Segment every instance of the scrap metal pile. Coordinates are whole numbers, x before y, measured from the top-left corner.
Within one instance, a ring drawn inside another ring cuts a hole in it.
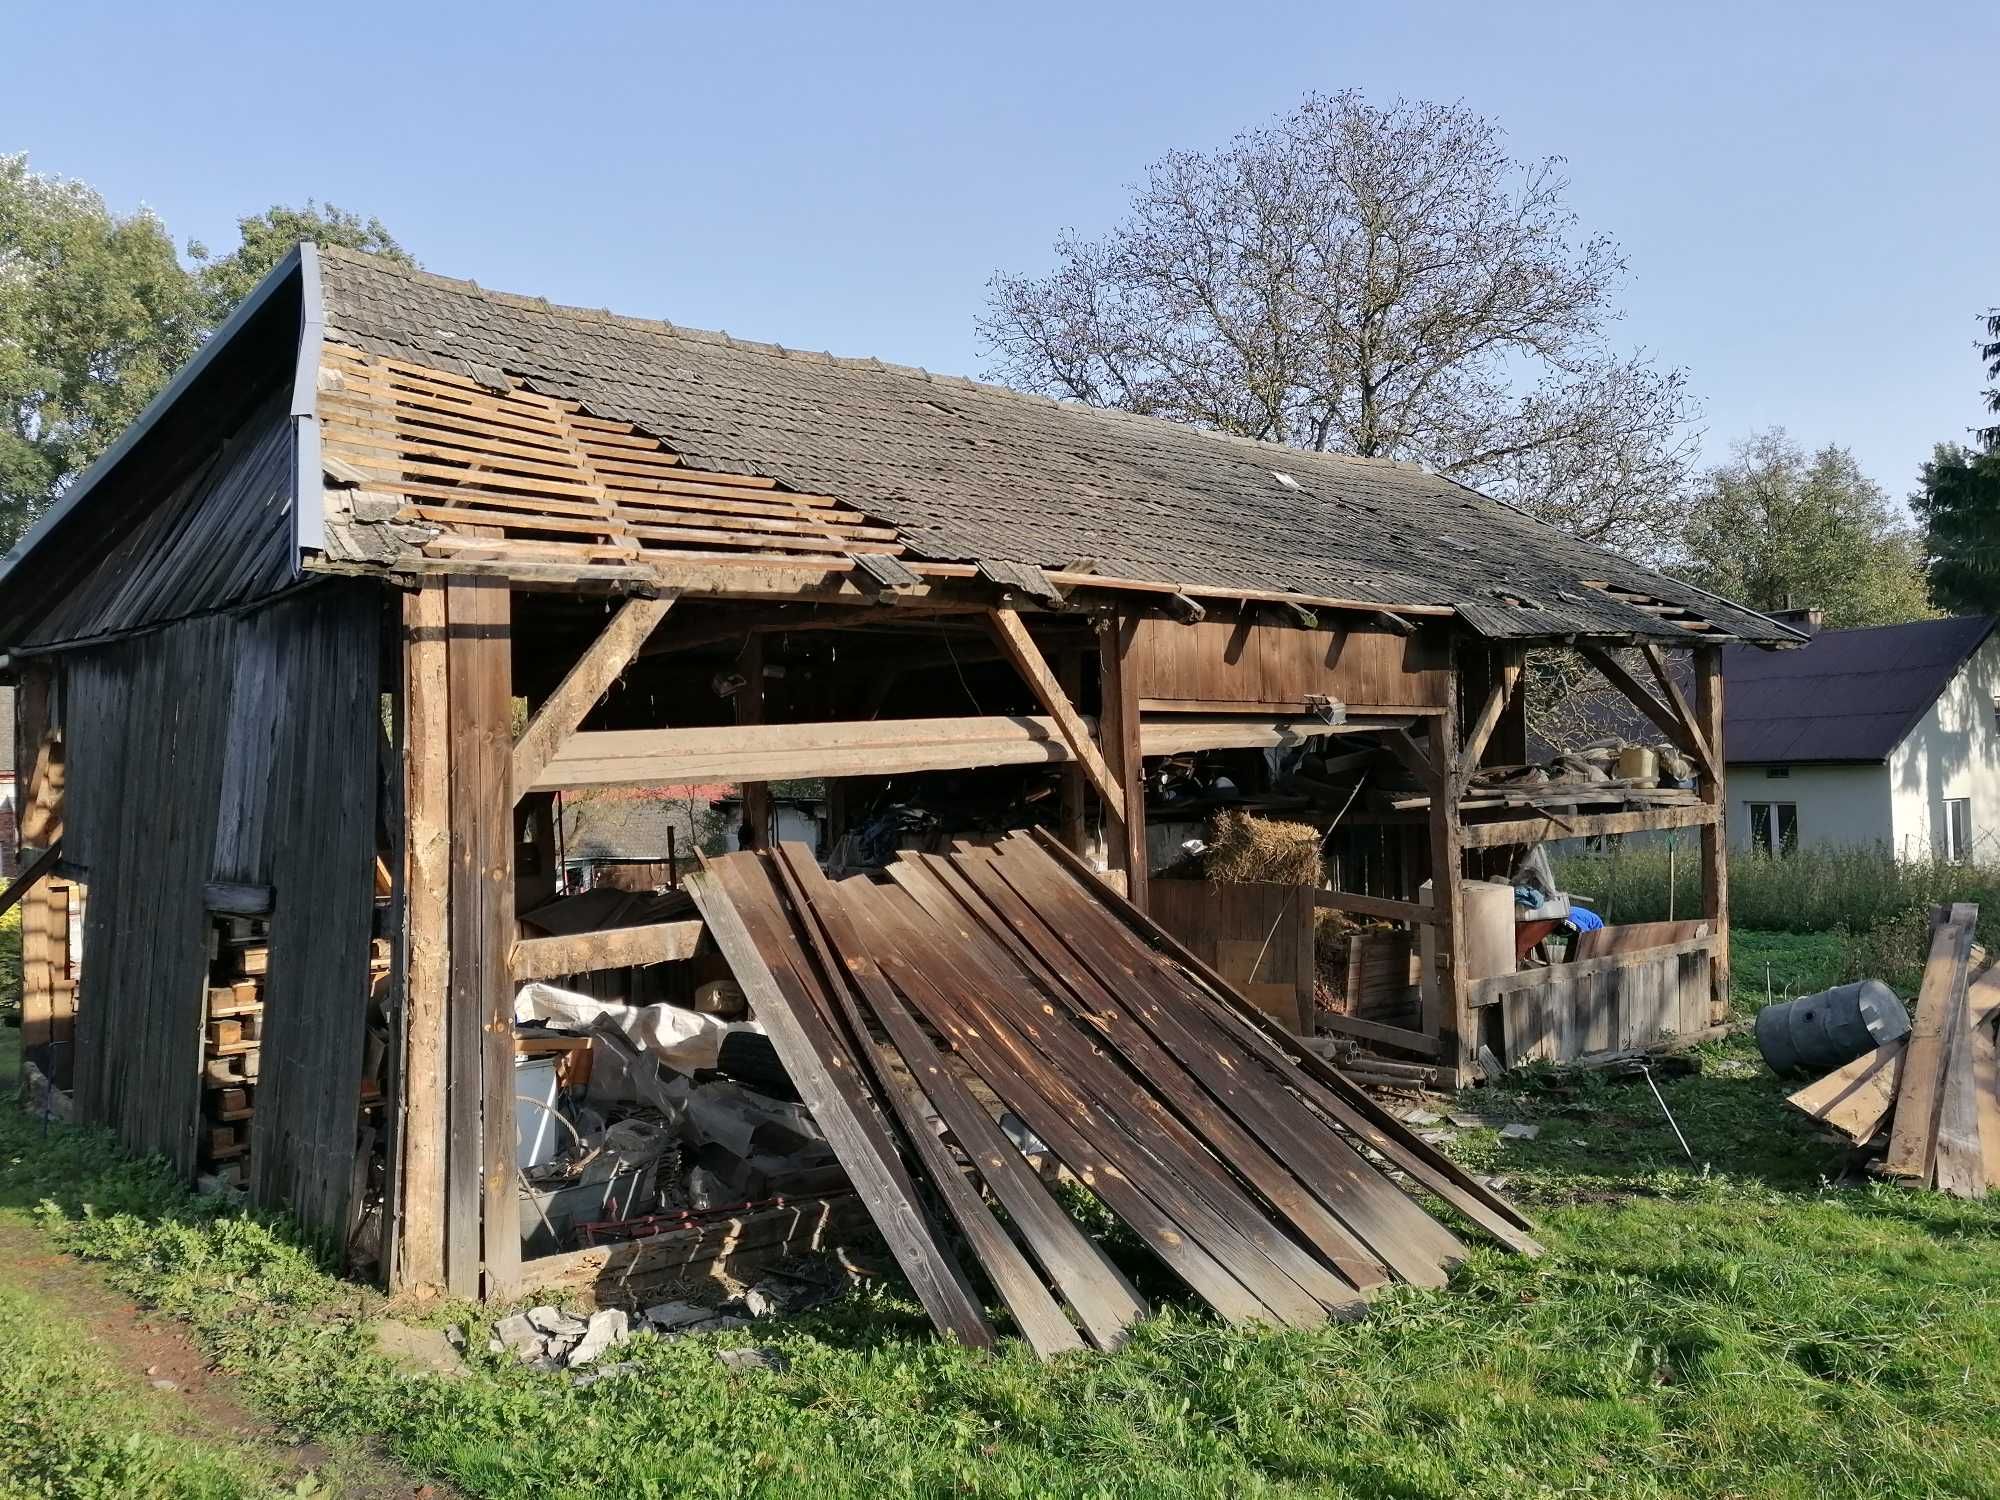
[[[1440,1286],[1466,1247],[1409,1194],[1429,1192],[1508,1248],[1537,1254],[1528,1219],[1260,1014],[1050,839],[1013,834],[993,846],[900,856],[883,878],[828,879],[801,846],[713,859],[687,886],[799,1091],[936,1326],[970,1346],[990,1346],[996,1331],[950,1242],[961,1239],[1038,1354],[1117,1346],[1147,1306],[1128,1279],[1061,1206],[1030,1156],[1063,1166],[1205,1303],[1227,1320],[1306,1328],[1358,1310],[1370,1291],[1394,1281]]]
[[[2000,1186],[2000,970],[1973,940],[1978,906],[1959,903],[1934,914],[1931,943],[1914,1017],[1906,1035],[1895,1035],[1789,1097],[1789,1103],[1860,1145],[1886,1143],[1879,1170],[1888,1177],[1973,1200]]]

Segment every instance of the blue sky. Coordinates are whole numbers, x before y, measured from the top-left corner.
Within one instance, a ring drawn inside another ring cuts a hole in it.
[[[974,375],[981,366],[973,325],[992,271],[1042,268],[1058,227],[1106,228],[1148,160],[1172,148],[1210,148],[1316,90],[1463,101],[1503,123],[1516,154],[1565,156],[1583,225],[1615,235],[1631,261],[1619,339],[1691,371],[1713,458],[1750,430],[1781,423],[1805,443],[1842,442],[1898,497],[1935,440],[1961,436],[1980,416],[1974,314],[2000,299],[2000,130],[1990,113],[2000,14],[1996,4],[1365,5],[542,5],[105,3],[77,0],[17,16],[0,57],[0,151],[28,150],[36,168],[90,181],[120,210],[151,205],[179,236],[229,247],[236,215],[312,196],[378,215],[429,268],[511,291]]]

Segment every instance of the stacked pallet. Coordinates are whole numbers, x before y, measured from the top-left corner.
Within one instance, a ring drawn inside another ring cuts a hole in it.
[[[1960,903],[1935,914],[1929,953],[1910,1035],[1870,1052],[1788,1097],[1791,1104],[1860,1144],[1887,1138],[1881,1169],[1888,1177],[1966,1198],[1978,1198],[2000,1183],[2000,970],[1973,941],[1978,907]]]
[[[962,1239],[1038,1354],[1117,1346],[1147,1307],[1132,1285],[1060,1205],[992,1113],[1003,1106],[1171,1272],[1225,1320],[1308,1328],[1356,1311],[1375,1290],[1397,1282],[1439,1287],[1467,1249],[1413,1194],[1431,1194],[1499,1243],[1534,1254],[1529,1222],[1488,1187],[1424,1143],[1347,1078],[1305,1050],[1228,982],[1089,874],[1060,845],[1015,834],[991,848],[958,845],[950,855],[904,853],[884,883],[865,876],[830,881],[799,845],[713,860],[686,885],[791,1077],[939,1330],[975,1347],[991,1345],[995,1330],[950,1244]]]
[[[268,924],[259,918],[217,917],[211,926],[210,971],[204,1022],[204,1112],[201,1151],[203,1169],[236,1186],[241,1183],[248,1156],[263,1033],[265,976],[268,969]]]

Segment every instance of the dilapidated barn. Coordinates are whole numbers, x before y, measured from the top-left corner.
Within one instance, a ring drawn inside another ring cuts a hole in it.
[[[366,1215],[375,1272],[391,1283],[493,1295],[616,1260],[600,1247],[522,1263],[517,1171],[518,984],[636,966],[740,983],[884,1236],[942,1325],[976,1339],[961,1280],[934,1255],[910,1173],[938,1192],[1021,1322],[1061,1344],[924,1124],[935,1111],[1034,1249],[1094,1342],[1131,1310],[991,1147],[991,1114],[1006,1108],[1156,1246],[1195,1244],[1174,1267],[1220,1310],[1292,1322],[1388,1279],[1434,1279],[1457,1242],[1374,1174],[1319,1180],[1323,1158],[1363,1147],[1521,1248],[1526,1222],[1410,1137],[1303,1041],[1319,1029],[1448,1085],[1474,1080],[1484,1058],[1558,1057],[1707,1027],[1728,989],[1718,647],[1791,640],[1784,626],[1552,531],[1508,505],[1409,465],[1282,448],[931,375],[503,295],[349,252],[300,247],[105,457],[41,520],[0,571],[0,645],[17,692],[22,844],[39,861],[24,909],[26,1046],[87,1117],[192,1175],[233,1164],[250,1195],[351,1248]],[[769,826],[769,782],[823,780],[837,882],[800,856],[730,855],[645,920],[582,933],[516,919],[557,895],[554,798],[596,788],[742,784],[751,843]],[[1694,829],[1706,891],[1697,921],[1598,936],[1596,957],[1518,968],[1480,958],[1467,894],[1544,838]],[[1692,778],[1525,779],[1524,653],[1554,643],[1584,650],[1641,708]],[[1324,877],[1289,888],[1215,886],[1182,856],[1188,833],[1225,805],[1316,828]],[[1316,999],[1315,915],[1344,911],[1386,943],[1402,1013]],[[1080,1031],[1046,1036],[1022,1018],[1060,993]],[[1693,702],[1668,665],[1693,652]]]

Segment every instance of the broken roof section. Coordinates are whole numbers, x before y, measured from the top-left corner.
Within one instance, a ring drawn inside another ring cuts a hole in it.
[[[545,398],[557,422],[580,412],[591,431],[650,436],[679,470],[763,480],[767,492],[747,498],[718,483],[712,500],[755,499],[806,511],[787,520],[788,550],[867,551],[906,560],[1065,569],[1086,559],[1095,575],[1214,592],[1279,593],[1456,611],[1476,632],[1495,637],[1601,636],[1789,642],[1798,637],[1777,623],[1577,541],[1498,501],[1409,464],[1285,448],[866,360],[833,358],[493,292],[349,251],[326,249],[320,261],[330,364],[352,350],[461,378],[494,393],[516,390]],[[691,536],[656,540],[700,552],[730,545],[681,522]],[[616,547],[616,531],[589,530],[599,547]],[[360,540],[354,560],[371,560],[376,544]]]

